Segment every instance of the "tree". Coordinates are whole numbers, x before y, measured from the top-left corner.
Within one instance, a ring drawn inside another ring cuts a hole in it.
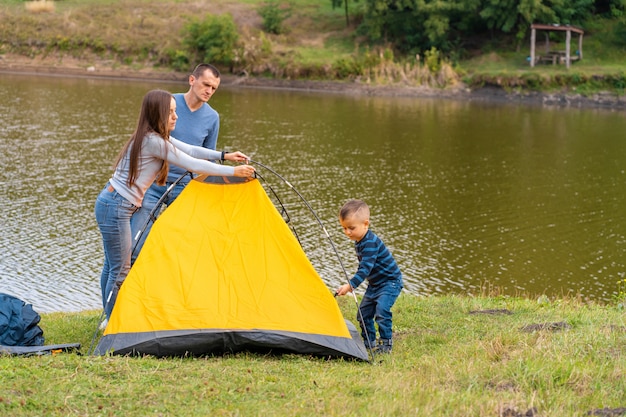
[[[429,0],[366,0],[364,20],[359,28],[360,34],[367,36],[370,40],[390,43],[402,52],[411,52],[427,50],[434,47],[442,51],[447,52],[460,47],[465,39],[489,30],[493,34],[502,33],[514,33],[519,41],[524,40],[531,23],[539,22],[580,25],[593,16],[594,9],[600,2],[613,13],[623,10],[624,0]],[[612,3],[607,7],[606,2]],[[332,0],[338,2],[342,0]]]
[[[391,43],[402,52],[411,52],[427,50],[433,47],[443,51],[450,50],[455,41],[465,33],[474,29],[479,23],[479,17],[476,13],[480,5],[481,0],[466,0],[461,2],[456,0],[366,0],[366,4],[363,23],[360,28],[361,33],[376,41],[383,40]]]
[[[346,22],[346,26],[349,27],[349,22],[348,1],[350,0],[331,0],[331,2],[333,9],[338,8],[344,6],[345,16]],[[357,0],[353,0],[354,2],[359,1]]]

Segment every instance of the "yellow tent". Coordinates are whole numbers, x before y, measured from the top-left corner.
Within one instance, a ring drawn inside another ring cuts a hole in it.
[[[216,354],[241,351],[291,352],[323,356],[368,359],[367,353],[355,327],[344,319],[331,293],[314,269],[298,242],[257,180],[236,183],[227,178],[217,182],[213,176],[192,181],[170,207],[155,222],[140,254],[121,288],[104,335],[94,353],[143,354],[166,356]]]

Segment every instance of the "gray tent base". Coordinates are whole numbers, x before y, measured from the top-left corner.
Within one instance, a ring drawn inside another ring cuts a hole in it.
[[[71,343],[69,344],[43,345],[41,346],[12,346],[0,345],[0,355],[23,356],[36,356],[53,354],[65,352],[77,352],[81,347],[81,343]]]
[[[348,339],[330,336],[281,331],[226,329],[211,330],[207,329],[177,330],[152,332],[112,334],[103,336],[93,354],[100,355],[110,353],[118,355],[152,355],[157,357],[219,355],[244,351],[259,353],[288,354],[288,353],[305,354],[321,357],[355,359],[370,361],[366,349],[354,326],[347,321],[352,337]]]

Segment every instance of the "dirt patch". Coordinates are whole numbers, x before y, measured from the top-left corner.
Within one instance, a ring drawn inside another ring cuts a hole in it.
[[[608,408],[597,409],[587,412],[586,415],[591,416],[601,416],[608,417],[621,416],[626,415],[626,407],[619,407],[621,408],[616,408],[612,409]]]
[[[571,329],[572,326],[565,322],[555,322],[553,323],[544,323],[532,324],[522,327],[520,331],[527,332],[531,332],[547,330],[548,331],[555,331]]]
[[[537,410],[534,406],[525,411],[520,411],[515,408],[506,408],[500,413],[500,417],[534,417],[539,415]]]
[[[475,314],[499,315],[509,315],[513,314],[510,310],[506,309],[489,309],[485,310],[474,310],[467,313],[472,315]]]
[[[112,60],[107,60],[94,57],[80,58],[52,56],[31,58],[12,54],[0,55],[0,72],[10,73],[51,75],[75,77],[132,79],[173,81],[171,80],[187,80],[188,74],[175,72],[171,70],[150,68],[137,68],[120,65]]]

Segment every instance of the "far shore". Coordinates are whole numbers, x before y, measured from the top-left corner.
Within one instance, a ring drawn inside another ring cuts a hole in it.
[[[610,92],[597,93],[591,96],[586,96],[569,92],[508,91],[496,85],[487,86],[477,89],[471,89],[461,83],[453,87],[439,88],[398,84],[388,85],[377,85],[356,81],[327,81],[274,79],[261,77],[239,76],[223,73],[221,86],[232,86],[275,89],[363,96],[437,98],[461,100],[505,102],[556,107],[579,108],[602,108],[616,110],[626,109],[626,97]],[[74,62],[65,63],[56,61],[52,64],[32,59],[9,57],[0,55],[0,73],[9,74],[111,79],[126,80],[176,82],[186,83],[189,74],[163,69],[138,69],[88,66]]]

